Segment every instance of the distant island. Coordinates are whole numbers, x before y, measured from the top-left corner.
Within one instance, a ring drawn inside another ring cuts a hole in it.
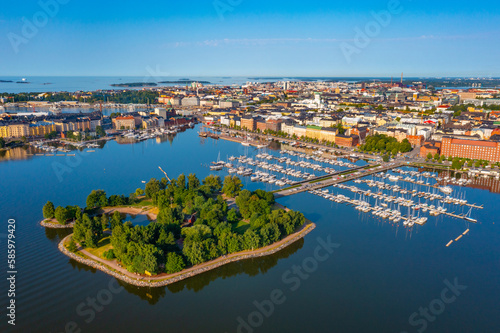
[[[134,83],[125,83],[115,84],[111,84],[112,87],[146,87],[157,86],[157,84],[152,82],[136,82]]]
[[[209,84],[212,82],[206,81],[200,81],[185,79],[186,80],[182,79],[181,80],[173,81],[162,81],[158,83],[165,84],[184,84],[195,83],[195,82],[203,84]]]
[[[11,80],[0,80],[0,83],[13,83],[13,81]]]
[[[65,225],[69,223],[73,225],[73,233],[60,242],[59,249],[69,257],[103,271],[133,285],[142,286],[164,286],[235,261],[272,254],[300,239],[314,229],[315,225],[306,219],[302,213],[287,209],[275,202],[273,193],[260,190],[252,192],[242,189],[241,180],[235,176],[227,176],[222,183],[219,176],[209,175],[201,182],[193,173],[186,177],[182,174],[176,179],[151,179],[143,190],[139,188],[129,196],[113,195],[109,197],[101,190],[92,191],[87,198],[85,210],[77,206],[56,207],[50,201],[42,208],[45,219],[41,224],[49,228],[51,223]],[[138,215],[147,215],[151,222],[145,226],[134,226],[130,221],[124,222],[123,214]]]

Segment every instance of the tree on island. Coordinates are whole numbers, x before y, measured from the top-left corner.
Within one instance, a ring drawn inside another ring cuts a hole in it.
[[[59,206],[55,209],[55,211],[54,215],[56,219],[60,224],[65,225],[67,220],[68,220],[67,214],[67,210],[63,207]]]
[[[68,245],[68,250],[71,252],[76,252],[77,248],[75,241],[74,242],[73,237],[70,237],[70,241]]]
[[[160,182],[156,179],[152,178],[146,185],[145,190],[146,198],[150,199],[151,198],[152,198],[154,194],[161,190],[160,186]]]
[[[176,253],[172,252],[169,252],[166,258],[165,269],[165,273],[172,274],[181,271],[185,268],[186,265],[184,261],[183,257]]]
[[[49,219],[51,219],[55,217],[55,211],[54,204],[51,202],[49,201],[44,205],[43,210],[43,214],[44,218]]]
[[[4,148],[5,146],[5,140],[2,138],[0,138],[0,149]]]
[[[216,176],[207,176],[201,183],[192,173],[187,178],[181,175],[163,188],[157,180],[151,179],[147,187],[152,203],[159,210],[156,222],[143,226],[134,226],[129,222],[123,223],[121,214],[115,210],[111,218],[104,214],[92,218],[74,207],[58,208],[67,210],[66,216],[73,216],[76,220],[74,228],[73,239],[85,247],[98,247],[103,235],[103,228],[112,227],[111,239],[112,253],[110,249],[102,256],[110,261],[114,256],[129,272],[157,274],[161,272],[174,273],[182,270],[188,266],[195,265],[243,250],[253,250],[273,243],[294,232],[306,220],[301,213],[282,210],[273,210],[274,194],[262,190],[250,191],[241,189],[241,181],[236,177],[225,179],[224,190],[230,195],[235,195],[238,209],[228,209],[228,204],[219,193],[224,188],[220,178]],[[105,192],[94,191],[89,201],[94,207],[104,202]],[[120,202],[122,195],[107,199],[108,204]],[[182,241],[182,251],[179,245]]]
[[[226,176],[224,180],[224,184],[222,190],[225,195],[230,198],[233,198],[237,196],[241,190],[243,186],[240,179],[238,177],[234,176],[228,176],[230,175]]]
[[[209,175],[203,181],[203,186],[202,184],[201,189],[206,195],[210,195],[215,193],[221,190],[222,186],[222,184],[221,180],[219,176]]]
[[[103,235],[103,231],[101,221],[98,217],[92,219],[86,213],[82,216],[81,220],[77,219],[74,226],[73,233],[73,237],[75,241],[79,242],[87,247],[93,248],[97,246]]]
[[[88,208],[103,207],[107,206],[108,202],[106,195],[106,192],[102,190],[93,190],[88,196],[86,200],[87,209]]]
[[[195,174],[189,174],[188,177],[188,188],[189,190],[193,190],[198,189],[200,185],[200,181],[199,180]]]

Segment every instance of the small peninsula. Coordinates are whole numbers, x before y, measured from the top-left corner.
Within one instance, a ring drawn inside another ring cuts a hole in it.
[[[251,192],[244,189],[240,179],[235,176],[226,176],[223,182],[218,176],[211,175],[200,181],[193,173],[188,176],[181,175],[176,179],[151,179],[146,185],[144,190],[140,188],[128,196],[120,195],[107,196],[103,190],[94,190],[88,195],[85,209],[76,206],[56,207],[49,201],[43,208],[44,220],[41,224],[50,228],[53,223],[63,226],[73,225],[73,233],[60,242],[59,249],[71,258],[110,274],[128,283],[139,286],[164,286],[234,261],[273,254],[300,239],[314,229],[315,225],[306,219],[302,213],[290,210],[276,203],[272,193],[261,190]],[[130,221],[126,221],[125,215],[146,215],[150,222],[146,225],[135,225]]]

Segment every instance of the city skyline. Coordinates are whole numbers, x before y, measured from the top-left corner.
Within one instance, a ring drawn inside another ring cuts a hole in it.
[[[139,9],[127,0],[120,7],[88,1],[85,7],[75,1],[48,1],[5,5],[0,16],[0,38],[2,63],[0,73],[4,76],[186,76],[222,76],[381,77],[396,76],[403,71],[406,77],[500,77],[500,69],[496,59],[499,31],[495,23],[500,15],[498,4],[487,1],[471,3],[446,1],[438,3],[402,1],[367,2],[362,1],[351,4],[316,1],[306,3],[298,2],[228,1],[192,2],[188,4],[170,3],[162,7],[151,1],[144,1]]]

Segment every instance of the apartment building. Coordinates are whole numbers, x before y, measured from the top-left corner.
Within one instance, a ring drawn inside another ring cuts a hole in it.
[[[458,139],[450,137],[442,137],[441,154],[447,157],[449,156],[474,159],[481,159],[496,162],[500,162],[500,147],[499,142],[493,141]]]

